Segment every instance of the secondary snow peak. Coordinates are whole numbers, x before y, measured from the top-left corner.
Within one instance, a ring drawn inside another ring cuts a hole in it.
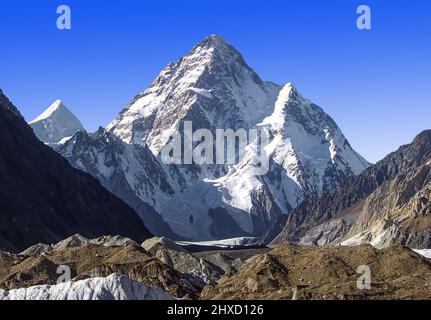
[[[60,99],[56,99],[47,109],[31,122],[28,123],[33,129],[38,138],[45,143],[53,146],[66,138],[73,136],[77,131],[85,131],[84,127],[78,119],[63,103]]]
[[[49,117],[55,112],[62,109],[66,110],[70,112],[62,102],[60,99],[57,99],[43,112],[33,120],[28,124],[32,124],[45,119]]]

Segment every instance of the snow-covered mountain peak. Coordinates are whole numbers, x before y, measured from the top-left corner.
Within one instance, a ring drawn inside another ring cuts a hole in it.
[[[236,60],[241,63],[246,64],[241,54],[222,37],[218,35],[211,35],[196,45],[186,57],[190,55],[197,54],[207,54],[213,58],[211,62],[218,62],[214,58],[214,56],[223,57],[225,62]]]
[[[211,43],[214,45],[222,45],[227,44],[227,42],[222,36],[215,34],[213,34],[209,36],[200,43],[202,43],[206,42]]]
[[[218,35],[210,35],[202,41],[195,46],[192,51],[201,49],[202,48],[209,49],[211,48],[217,51],[221,51],[225,50],[226,51],[232,48],[227,42],[224,38]]]
[[[210,36],[196,46],[186,55],[176,62],[168,65],[159,75],[149,88],[137,96],[119,115],[116,119],[107,126],[107,130],[112,132],[125,141],[141,144],[147,143],[155,155],[167,144],[170,136],[180,129],[184,121],[193,121],[194,128],[221,129],[228,129],[251,128],[270,114],[279,91],[281,87],[269,82],[263,82],[255,72],[248,66],[239,52],[219,36]]]
[[[57,99],[42,113],[32,121],[28,123],[31,124],[32,124],[45,119],[52,116],[54,113],[59,112],[70,112],[60,99]]]
[[[309,176],[314,175],[313,185],[317,187],[317,195],[329,189],[334,183],[335,178],[328,173],[334,170],[343,172],[347,175],[358,174],[370,165],[366,160],[353,150],[341,130],[330,116],[325,113],[323,109],[302,96],[292,84],[288,82],[280,92],[272,114],[262,121],[262,125],[268,125],[274,137],[270,153],[275,152],[275,160],[286,169],[293,163],[298,164],[307,172],[310,168]],[[289,151],[294,157],[290,160],[286,155]]]
[[[42,113],[32,121],[28,123],[33,129],[38,138],[45,143],[51,145],[59,144],[59,143],[67,138],[72,137],[76,132],[85,130],[83,126],[76,116],[64,105],[62,101],[58,99],[54,102]]]
[[[152,205],[170,225],[175,233],[191,239],[215,239],[225,237],[260,235],[280,214],[287,213],[306,197],[316,196],[343,182],[346,177],[363,171],[369,164],[353,150],[333,120],[319,107],[302,96],[291,82],[283,86],[263,81],[247,64],[239,52],[221,37],[212,35],[198,44],[182,58],[164,68],[148,89],[134,98],[107,127],[107,131],[114,134],[124,142],[148,147],[153,157],[147,156],[161,162],[159,167],[154,163],[148,171],[146,161],[136,161],[135,153],[125,153],[120,164],[132,164],[116,168],[124,173],[130,187],[140,199]],[[258,161],[252,143],[246,147],[244,158],[234,165],[203,165],[191,164],[165,165],[159,153],[171,142],[173,136],[182,136],[186,121],[192,123],[192,132],[206,128],[216,137],[217,129],[248,130],[263,126],[270,131],[270,143],[264,148],[268,158],[268,174],[256,169]],[[76,152],[80,145],[68,143],[69,147],[75,151],[74,157],[67,157],[77,167],[87,171],[98,177],[104,176],[105,168],[97,165],[100,159],[110,158],[107,148],[99,148],[97,153],[87,157],[88,152]],[[164,181],[164,188],[157,188],[158,181]]]
[[[285,129],[287,121],[291,120],[296,117],[296,118],[301,114],[305,115],[301,119],[296,119],[303,122],[309,122],[308,115],[303,113],[311,112],[313,111],[309,109],[315,109],[316,112],[319,108],[303,97],[295,86],[290,82],[281,89],[276,100],[272,114],[264,119],[260,125],[268,125],[275,131],[279,131]]]
[[[287,83],[280,91],[271,115],[264,119],[260,125],[268,126],[272,129],[273,133],[282,133],[285,137],[298,135],[319,136],[324,137],[323,139],[328,140],[328,135],[333,136],[340,136],[341,140],[340,143],[343,144],[347,143],[341,131],[333,119],[329,115],[325,113],[323,109],[315,104],[311,101],[303,97],[299,91],[292,83]]]

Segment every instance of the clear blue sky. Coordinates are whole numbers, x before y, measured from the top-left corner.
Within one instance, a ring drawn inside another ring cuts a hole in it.
[[[246,60],[263,79],[280,83],[293,82],[303,94],[325,109],[337,122],[355,149],[371,161],[376,161],[402,144],[407,143],[420,131],[431,127],[431,1],[423,0],[360,0],[316,0],[212,1],[194,0],[172,1],[32,0],[20,1],[4,0],[0,6],[0,86],[19,108],[27,120],[31,120],[59,97],[82,121],[88,130],[94,130],[100,125],[105,126],[127,104],[134,95],[146,88],[165,65],[187,53],[194,45],[210,34],[220,34],[243,54]],[[56,28],[56,7],[61,4],[70,5],[72,12],[72,31],[61,31]],[[372,31],[359,31],[356,27],[356,8],[363,3],[372,8]]]

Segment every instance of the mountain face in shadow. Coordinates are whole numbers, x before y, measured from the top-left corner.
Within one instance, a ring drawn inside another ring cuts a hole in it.
[[[94,178],[87,174],[75,169],[64,159],[53,150],[39,141],[32,129],[24,120],[8,98],[0,90],[0,174],[1,178],[0,191],[0,248],[5,250],[14,251],[21,250],[37,242],[53,243],[73,234],[78,233],[88,237],[96,237],[106,234],[123,235],[140,242],[152,235],[134,211],[121,200],[110,193]]]

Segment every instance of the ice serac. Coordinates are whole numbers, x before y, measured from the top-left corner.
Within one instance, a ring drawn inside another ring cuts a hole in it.
[[[128,106],[107,127],[107,131],[111,132],[127,143],[146,145],[160,161],[160,153],[177,131],[183,132],[185,121],[191,121],[194,131],[202,128],[209,129],[215,137],[216,129],[252,129],[264,127],[271,133],[271,141],[266,150],[269,155],[269,173],[256,176],[255,161],[251,144],[243,159],[234,165],[162,165],[168,176],[173,193],[162,193],[151,203],[175,232],[195,240],[206,240],[261,235],[283,214],[287,213],[306,197],[319,195],[344,181],[346,177],[359,173],[370,165],[353,150],[335,123],[323,110],[301,96],[291,84],[283,86],[262,80],[246,63],[239,52],[219,36],[210,36],[192,49],[186,56],[166,67],[147,90],[136,96]]]
[[[55,285],[42,285],[25,288],[9,290],[0,290],[0,300],[172,300],[173,298],[166,292],[159,288],[152,287],[131,279],[121,274],[114,273],[106,278],[98,277],[91,278],[74,282],[68,282]]]
[[[45,111],[32,121],[28,123],[33,129],[37,137],[43,142],[49,145],[54,145],[61,144],[64,140],[73,136],[77,131],[85,131],[84,127],[74,114],[63,104],[61,100],[57,100],[51,105]]]
[[[68,162],[53,150],[37,139],[33,131],[22,117],[18,116],[16,108],[5,102],[9,101],[3,94],[0,98],[0,175],[2,179],[0,186],[0,249],[11,251],[20,251],[39,242],[46,243],[54,243],[72,234],[80,233],[88,237],[95,237],[107,234],[117,234],[127,236],[138,241],[142,241],[151,235],[135,211],[118,198],[106,190],[97,180],[89,175],[70,166]]]

